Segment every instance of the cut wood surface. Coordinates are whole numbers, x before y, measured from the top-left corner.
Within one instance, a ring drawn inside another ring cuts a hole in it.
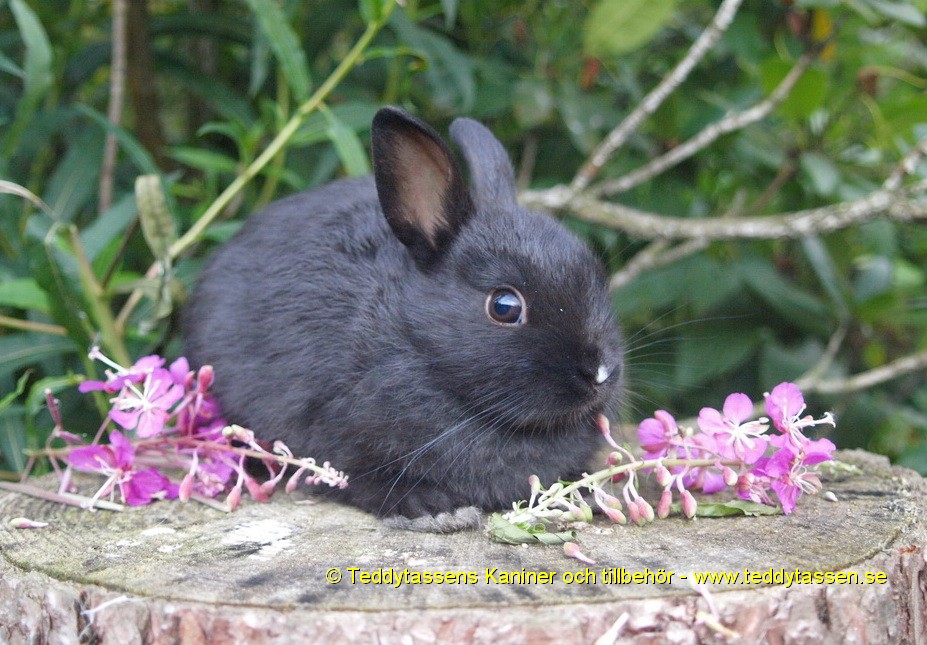
[[[85,511],[11,493],[0,493],[0,643],[69,642],[129,643],[478,642],[593,642],[623,617],[618,642],[802,642],[927,643],[927,483],[918,475],[865,452],[841,452],[840,459],[860,466],[862,474],[837,476],[824,482],[839,501],[804,496],[793,515],[689,520],[670,518],[641,527],[612,525],[597,517],[595,524],[577,526],[577,540],[595,566],[567,558],[560,547],[502,545],[491,541],[481,530],[445,535],[412,533],[386,527],[367,514],[331,503],[306,504],[307,496],[280,494],[268,505],[247,500],[229,515],[194,503],[162,502],[123,513]],[[718,611],[716,626],[708,599],[692,590],[693,572],[740,572],[747,570],[768,576],[817,571],[858,572],[863,584],[708,584],[709,598]],[[605,569],[671,574],[671,583],[618,584],[604,580]],[[456,583],[415,584],[415,574],[462,572]],[[14,529],[8,521],[19,516],[50,524],[44,529]],[[552,572],[551,581],[523,579],[529,572]],[[865,583],[865,573],[884,574],[884,582]],[[341,582],[328,582],[329,569],[338,569]]]

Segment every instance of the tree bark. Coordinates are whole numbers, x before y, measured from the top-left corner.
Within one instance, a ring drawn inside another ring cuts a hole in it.
[[[616,625],[619,643],[718,643],[735,633],[745,642],[927,643],[926,482],[913,471],[890,467],[883,458],[861,452],[844,452],[841,459],[860,466],[862,474],[844,475],[824,482],[840,501],[803,497],[793,515],[688,520],[669,518],[642,527],[610,525],[599,518],[591,525],[577,525],[577,540],[597,564],[589,566],[565,557],[561,548],[494,544],[480,531],[443,535],[409,533],[385,527],[367,514],[326,502],[307,506],[297,496],[283,496],[266,505],[247,501],[236,512],[227,515],[192,503],[162,502],[127,513],[87,512],[13,494],[0,495],[0,641],[7,643],[57,642],[141,643],[462,642],[593,642]],[[867,584],[712,584],[706,599],[678,577],[704,571],[740,572],[746,569],[770,577],[799,570],[884,575],[884,581]],[[671,584],[617,584],[603,581],[602,569],[674,573]],[[415,572],[473,572],[476,582],[397,585],[396,578]],[[552,582],[500,582],[501,572],[520,574],[553,571]],[[50,523],[45,529],[13,529],[8,520],[21,516]],[[351,581],[351,567],[382,579],[380,583]],[[566,583],[565,574],[596,573],[596,581]],[[337,585],[325,581],[331,567],[343,574]]]

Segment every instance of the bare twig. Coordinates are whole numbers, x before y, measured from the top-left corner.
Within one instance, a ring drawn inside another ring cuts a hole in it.
[[[44,333],[63,336],[67,333],[64,327],[57,325],[14,318],[0,314],[0,327],[30,331],[38,333]]]
[[[795,381],[796,385],[801,389],[813,389],[814,385],[833,363],[846,336],[847,330],[846,325],[841,325],[831,337],[825,350],[821,357],[815,365],[802,376]]]
[[[883,190],[894,191],[900,188],[905,177],[914,173],[918,165],[927,154],[927,135],[919,140],[894,168],[891,174],[887,177],[882,186]],[[914,188],[915,192],[921,192]],[[919,185],[923,186],[923,182]]]
[[[26,484],[5,482],[0,481],[0,488],[10,491],[45,500],[81,508],[97,508],[119,512],[125,510],[123,505],[103,500],[94,500],[88,497],[69,493],[57,493]]]
[[[635,209],[623,205],[604,202],[580,195],[567,200],[565,207],[562,194],[556,188],[543,191],[527,192],[522,195],[522,202],[528,207],[553,209],[564,208],[580,219],[613,228],[642,239],[664,239],[717,240],[797,238],[836,231],[883,216],[900,221],[911,221],[927,219],[927,204],[913,199],[914,190],[895,192],[881,189],[857,200],[816,208],[777,215],[737,218],[688,218],[664,216]]]
[[[591,189],[591,194],[598,196],[611,196],[625,191],[646,181],[704,149],[723,135],[743,128],[768,116],[789,94],[798,80],[816,57],[814,53],[809,53],[802,56],[771,94],[765,99],[746,110],[730,112],[720,120],[706,127],[693,137],[643,166],[615,180],[605,182]]]
[[[666,98],[684,81],[695,66],[715,44],[731,23],[740,5],[743,0],[724,0],[711,22],[693,44],[685,56],[676,66],[641,102],[605,139],[596,149],[590,158],[580,169],[569,188],[570,193],[575,194],[585,189],[615,152],[639,126],[646,118],[653,114]]]
[[[841,394],[854,392],[870,388],[887,381],[918,371],[927,370],[927,349],[898,359],[883,366],[842,379],[833,379],[807,383],[804,390],[824,394]]]
[[[615,291],[629,283],[641,273],[645,271],[667,265],[700,251],[709,245],[709,241],[704,239],[695,239],[686,241],[672,247],[667,240],[658,240],[653,242],[637,254],[622,269],[611,276],[609,282],[609,291]]]
[[[126,71],[126,0],[113,0],[112,32],[112,46],[110,72],[110,93],[107,117],[110,124],[118,126],[121,122],[123,108]],[[99,211],[104,212],[111,208],[117,151],[117,141],[113,132],[108,132],[105,141],[99,188]]]

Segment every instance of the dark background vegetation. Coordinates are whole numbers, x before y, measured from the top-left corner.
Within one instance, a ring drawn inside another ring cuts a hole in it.
[[[23,468],[22,448],[40,446],[51,427],[42,392],[49,387],[61,398],[68,429],[92,433],[100,422],[100,406],[73,390],[80,374],[100,374],[85,356],[98,331],[110,356],[179,355],[177,313],[205,257],[253,211],[275,198],[368,170],[369,123],[376,107],[390,102],[412,110],[444,132],[455,115],[470,115],[490,125],[513,156],[524,189],[568,184],[596,145],[684,55],[718,9],[718,1],[539,0],[526,2],[483,0],[408,1],[395,10],[352,68],[267,165],[234,196],[205,235],[173,261],[168,280],[144,276],[160,247],[140,231],[135,184],[138,175],[158,175],[168,195],[162,209],[182,235],[266,146],[343,59],[387,3],[369,0],[128,0],[126,7],[125,94],[120,126],[110,126],[107,119],[116,65],[112,65],[113,3],[84,0],[0,0],[0,176],[8,193],[25,188],[46,202],[53,217],[19,195],[0,193],[0,397],[9,392],[0,412],[0,468],[8,478]],[[729,111],[750,106],[769,94],[802,53],[815,49],[817,57],[788,98],[764,120],[722,138],[692,158],[615,198],[644,211],[695,218],[732,213],[773,214],[853,200],[879,187],[905,153],[927,134],[926,0],[747,1],[716,47],[604,168],[600,178],[618,177],[686,140]],[[882,218],[840,231],[799,240],[717,242],[675,263],[644,273],[614,294],[615,308],[630,341],[630,389],[625,421],[636,422],[660,406],[686,417],[738,390],[757,398],[782,380],[798,378],[818,364],[837,329],[846,334],[822,378],[839,379],[927,350],[927,226]],[[810,397],[813,411],[835,410],[839,427],[830,437],[841,447],[866,447],[927,473],[927,378],[922,368],[863,391]],[[614,273],[645,247],[647,242],[565,213],[564,222],[585,237]],[[111,169],[103,159],[107,133],[115,135],[118,153]],[[145,295],[131,311],[124,305],[134,289]],[[100,181],[112,177],[112,197]],[[923,165],[910,179],[924,181]]]

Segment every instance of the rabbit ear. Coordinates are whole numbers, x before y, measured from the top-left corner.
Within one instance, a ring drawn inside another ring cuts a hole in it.
[[[450,243],[459,229],[472,213],[472,206],[459,169],[448,146],[430,126],[400,109],[393,107],[379,109],[373,120],[372,131],[373,164],[378,197],[386,218],[395,235],[407,247],[419,266],[427,266],[437,259]]]
[[[451,124],[450,131],[451,137],[462,150],[469,168],[473,199],[478,209],[499,209],[510,210],[517,206],[514,172],[510,159],[502,145],[489,130],[479,122],[466,118],[458,118]]]

